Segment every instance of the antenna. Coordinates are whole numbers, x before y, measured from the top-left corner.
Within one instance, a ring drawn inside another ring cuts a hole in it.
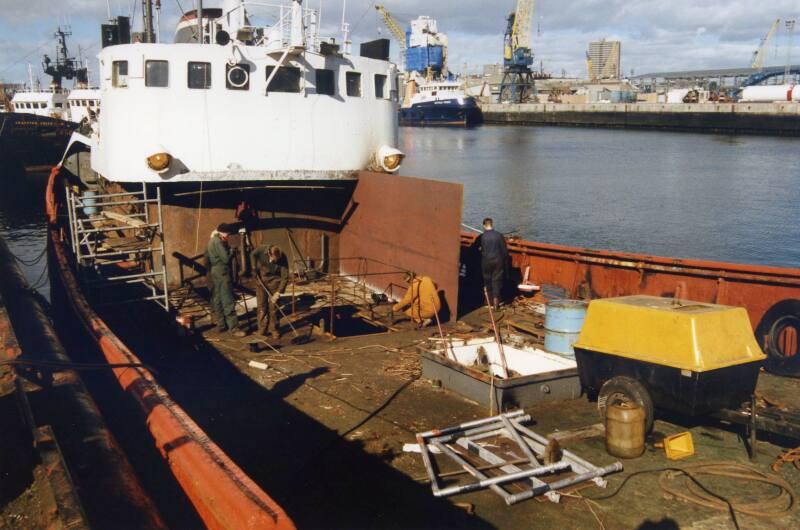
[[[107,6],[107,14],[109,21],[112,17],[110,4],[110,0],[106,0]]]
[[[346,8],[347,0],[343,0],[342,17],[341,26],[341,30],[343,34],[343,54],[350,54],[350,48],[349,31],[350,33],[349,25],[346,21]]]
[[[203,45],[204,41],[204,34],[203,13],[203,0],[198,0],[197,5],[196,16],[198,24],[198,33],[199,37],[198,42]]]
[[[161,4],[161,0],[155,0],[155,26],[156,24],[155,31],[155,42],[161,42],[160,33],[160,22]]]

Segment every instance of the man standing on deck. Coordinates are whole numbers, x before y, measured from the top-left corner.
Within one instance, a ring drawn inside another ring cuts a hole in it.
[[[228,330],[236,337],[243,337],[247,334],[238,328],[238,320],[235,307],[235,301],[230,263],[232,258],[232,253],[228,243],[228,239],[231,233],[235,232],[235,227],[224,223],[219,225],[217,229],[212,232],[206,249],[205,256],[209,268],[211,280],[211,307],[217,322],[217,327],[220,332]]]
[[[400,311],[405,309],[405,314],[422,327],[426,327],[432,323],[432,320],[441,309],[441,301],[435,284],[431,278],[426,276],[419,277],[413,272],[406,272],[406,280],[409,285],[404,298],[393,307],[393,311]]]
[[[499,305],[506,262],[508,258],[508,252],[504,236],[493,229],[493,219],[485,218],[483,222],[484,231],[476,240],[474,246],[478,248],[481,254],[481,267],[484,284],[489,296],[490,303],[497,309]]]
[[[280,295],[284,292],[287,285],[289,272],[287,259],[278,246],[273,245],[267,246],[262,244],[253,254],[255,264],[257,291],[257,306],[258,330],[259,334],[264,334],[268,331],[271,338],[276,340],[281,337],[278,329],[277,306]]]

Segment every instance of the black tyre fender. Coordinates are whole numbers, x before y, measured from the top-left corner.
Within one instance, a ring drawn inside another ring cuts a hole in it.
[[[800,377],[800,353],[797,349],[799,345],[795,343],[795,351],[785,352],[781,343],[781,338],[789,329],[794,329],[796,340],[800,335],[800,300],[784,300],[772,306],[764,315],[755,332],[756,338],[768,358],[765,362],[766,370],[777,375],[796,377]]]
[[[606,410],[609,405],[625,402],[632,402],[637,404],[642,408],[645,413],[645,432],[648,433],[652,431],[654,420],[654,407],[651,395],[645,386],[637,380],[628,376],[615,376],[604,383],[599,391],[597,403],[599,415],[604,424],[606,420]]]

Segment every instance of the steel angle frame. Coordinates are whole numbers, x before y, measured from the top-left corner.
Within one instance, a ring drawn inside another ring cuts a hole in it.
[[[557,490],[591,480],[599,487],[606,487],[605,475],[623,470],[620,462],[603,467],[598,467],[568,451],[562,451],[562,461],[547,465],[540,464],[538,459],[543,456],[548,443],[547,439],[521,424],[531,420],[521,409],[496,416],[464,423],[443,429],[424,432],[416,436],[434,496],[442,497],[489,488],[502,497],[508,506],[543,494],[552,502],[559,502],[561,494]],[[440,480],[437,463],[430,453],[431,446],[449,458],[478,481],[470,483],[444,487]],[[480,445],[478,441],[495,436],[502,436],[514,442],[527,460],[523,465],[531,468],[524,469],[508,462],[501,456]],[[455,444],[488,463],[497,467],[506,474],[489,477],[447,444]],[[517,493],[509,493],[501,485],[530,479],[531,488]],[[572,470],[574,476],[547,483],[538,478],[544,475]]]

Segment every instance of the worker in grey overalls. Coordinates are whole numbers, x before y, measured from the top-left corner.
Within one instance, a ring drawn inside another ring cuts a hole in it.
[[[246,332],[239,329],[236,311],[231,270],[232,253],[228,243],[229,236],[236,231],[234,226],[223,223],[219,225],[217,229],[212,232],[205,253],[205,257],[210,274],[211,300],[212,311],[216,320],[218,331],[222,332],[227,330],[237,337],[246,337]]]
[[[277,306],[280,295],[285,291],[288,281],[289,271],[287,258],[276,245],[262,245],[253,253],[254,269],[256,274],[258,327],[259,334],[268,334],[273,339],[279,339],[280,335],[278,327]]]

